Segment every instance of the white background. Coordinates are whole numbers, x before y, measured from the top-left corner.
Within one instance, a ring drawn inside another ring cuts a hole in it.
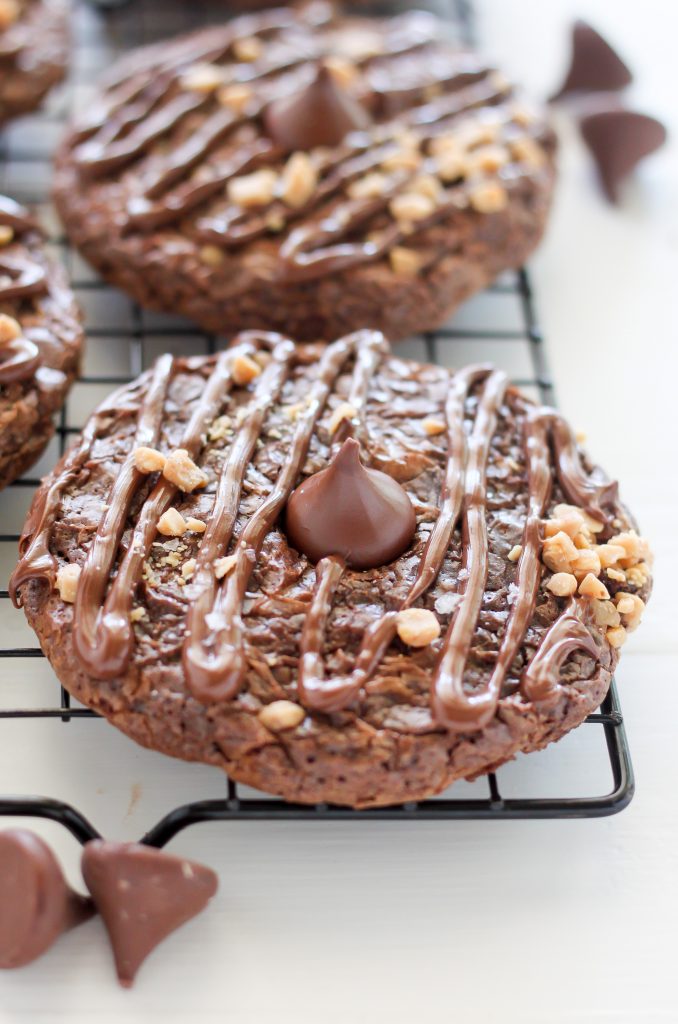
[[[568,0],[480,0],[480,37],[493,60],[542,96],[558,83],[566,58],[567,25],[575,13],[583,13],[615,42],[637,74],[628,102],[663,119],[674,130],[673,144],[644,166],[618,210],[601,200],[589,162],[569,118],[560,118],[562,176],[548,237],[532,267],[560,403],[603,465],[622,480],[623,492],[657,551],[657,587],[646,620],[625,649],[618,678],[637,777],[637,795],[628,810],[610,819],[575,821],[400,824],[267,823],[200,826],[180,836],[170,848],[217,868],[222,888],[210,910],[169,939],[142,969],[133,992],[118,990],[99,920],[65,937],[38,964],[0,976],[0,1021],[208,1021],[306,1024],[530,1022],[678,1022],[675,968],[678,897],[677,617],[678,544],[678,360],[677,85],[677,7],[668,0],[589,0],[578,8]],[[70,797],[108,835],[133,839],[169,807],[188,799],[222,794],[222,780],[211,771],[179,765],[138,749],[103,723],[13,724],[0,733],[0,774],[19,788]],[[546,780],[555,792],[574,779],[586,792],[586,726],[553,755]],[[42,826],[77,883],[77,844],[56,827]],[[49,702],[53,683],[47,667],[36,661],[35,672]],[[527,771],[540,772],[540,755],[527,762]]]

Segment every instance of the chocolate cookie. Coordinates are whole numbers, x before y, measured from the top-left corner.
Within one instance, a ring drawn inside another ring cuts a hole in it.
[[[50,89],[64,77],[68,56],[69,32],[69,6],[67,0],[0,0],[0,123],[36,108]]]
[[[37,492],[20,543],[21,558],[9,584],[60,679],[70,691],[144,746],[222,767],[234,778],[294,801],[374,806],[420,798],[559,738],[603,700],[626,632],[636,626],[651,584],[646,550],[612,484],[582,454],[566,422],[552,409],[535,407],[488,364],[456,371],[394,359],[381,334],[362,330],[322,349],[252,332],[218,357],[167,357],[100,407],[75,445]]]
[[[53,416],[60,408],[77,373],[84,340],[79,311],[62,268],[45,254],[43,234],[37,224],[25,209],[9,198],[0,196],[0,489],[17,478],[37,460],[54,432]]]
[[[108,76],[97,103],[77,122],[56,159],[55,198],[70,237],[100,273],[147,306],[187,315],[208,330],[228,334],[246,327],[282,330],[299,340],[330,338],[367,325],[396,338],[439,325],[462,300],[507,267],[519,266],[540,239],[552,190],[554,137],[541,118],[516,99],[511,85],[474,55],[446,43],[444,24],[418,11],[387,20],[335,19],[326,4],[314,3],[302,10],[274,9],[128,55]]]

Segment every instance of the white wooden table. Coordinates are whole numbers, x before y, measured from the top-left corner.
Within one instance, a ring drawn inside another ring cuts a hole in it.
[[[621,211],[608,208],[598,196],[589,162],[568,120],[562,120],[562,178],[549,235],[532,267],[561,407],[588,436],[591,452],[623,482],[623,492],[657,551],[657,587],[646,621],[625,650],[618,678],[637,777],[637,796],[622,815],[603,820],[388,824],[276,823],[203,825],[182,834],[169,848],[210,864],[220,872],[221,890],[210,910],[174,935],[143,968],[132,992],[118,990],[99,920],[63,938],[42,960],[24,970],[0,975],[0,1022],[188,1022],[349,1024],[619,1022],[678,1021],[675,969],[675,922],[678,911],[678,762],[676,737],[678,666],[675,583],[678,579],[676,448],[678,441],[678,239],[675,144],[644,166]],[[1,787],[67,796],[111,836],[134,839],[170,807],[190,799],[222,795],[223,780],[211,770],[178,764],[137,748],[103,723],[73,721],[65,727],[43,722],[0,724]],[[669,122],[676,138],[675,72],[678,13],[664,0],[588,0],[586,15],[619,45],[638,75],[628,100]],[[565,58],[566,26],[575,12],[573,0],[480,0],[480,36],[497,62],[543,95],[557,82]],[[589,784],[588,736],[583,728],[553,751],[516,764],[515,779],[531,773],[547,788]],[[55,845],[76,884],[79,846],[55,825],[36,825]],[[35,661],[36,684],[51,701],[54,682],[47,664]],[[11,625],[16,643],[31,639],[20,615]],[[4,680],[11,697],[26,682],[18,677]]]

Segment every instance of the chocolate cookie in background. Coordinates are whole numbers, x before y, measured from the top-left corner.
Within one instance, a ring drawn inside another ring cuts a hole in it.
[[[456,371],[397,359],[380,333],[364,330],[322,347],[250,331],[217,357],[165,358],[97,409],[78,443],[45,480],[29,512],[9,593],[22,606],[61,682],[76,696],[144,746],[222,768],[239,781],[293,800],[367,807],[420,799],[561,737],[602,702],[627,633],[637,625],[651,586],[648,550],[612,484],[579,448],[569,427],[557,413],[531,404],[492,366],[478,365]]]
[[[5,969],[20,967],[32,962],[45,953],[61,934],[90,918],[95,913],[92,901],[70,889],[65,880],[58,862],[45,842],[34,833],[23,829],[13,829],[0,832],[0,968]]]
[[[330,338],[363,326],[382,329],[395,339],[441,324],[460,302],[506,268],[520,265],[538,242],[546,220],[554,178],[553,136],[539,114],[527,108],[508,81],[477,57],[446,42],[444,24],[418,11],[383,21],[335,17],[327,4],[313,3],[302,9],[278,9],[245,17],[128,55],[106,76],[98,100],[77,121],[56,159],[55,198],[69,237],[101,274],[146,306],[186,315],[207,329],[228,335],[246,326],[279,329],[299,340]]]
[[[84,337],[80,314],[62,267],[46,254],[44,237],[36,221],[24,208],[9,198],[0,196],[0,488],[4,487],[26,471],[40,456],[54,432],[54,415],[61,407],[78,372]]]
[[[35,109],[50,89],[63,79],[67,65],[69,48],[69,24],[70,14],[68,0],[0,0],[0,125],[10,119]]]

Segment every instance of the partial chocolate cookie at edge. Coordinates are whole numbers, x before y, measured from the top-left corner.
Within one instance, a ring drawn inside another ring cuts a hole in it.
[[[165,358],[99,408],[76,444],[37,492],[20,542],[21,558],[10,585],[63,684],[142,745],[223,768],[235,779],[295,801],[376,806],[424,797],[561,737],[601,703],[627,632],[636,626],[650,589],[647,544],[637,535],[612,483],[582,453],[566,423],[554,410],[533,406],[491,365],[470,366],[457,372],[394,358],[381,334],[363,330],[322,349],[252,332],[219,357]],[[304,549],[311,538],[315,564],[291,544],[288,516]],[[334,540],[325,523],[345,501]]]
[[[4,0],[0,6],[0,123],[35,109],[52,87],[63,79],[67,65],[69,45],[69,0]]]
[[[26,471],[40,456],[54,432],[54,415],[61,407],[78,370],[84,339],[80,313],[62,267],[46,255],[44,237],[37,223],[25,209],[9,198],[0,196],[0,489]]]
[[[386,20],[337,19],[323,2],[298,10],[274,9],[129,54],[106,76],[97,104],[77,120],[57,159],[54,194],[69,236],[101,274],[147,306],[187,315],[206,329],[229,335],[247,327],[284,330],[297,340],[331,339],[356,328],[373,327],[396,339],[441,324],[459,303],[507,268],[519,266],[539,241],[547,215],[554,178],[554,137],[541,115],[528,108],[505,78],[476,56],[445,41],[445,25],[419,11]]]

